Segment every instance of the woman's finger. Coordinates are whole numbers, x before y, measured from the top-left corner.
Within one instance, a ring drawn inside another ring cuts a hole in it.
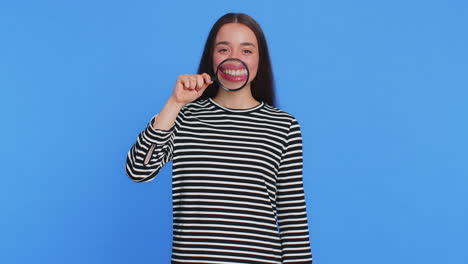
[[[206,85],[207,86],[213,83],[211,76],[206,73],[202,73],[201,75],[203,78]]]
[[[194,88],[198,91],[199,90],[203,87],[204,83],[204,80],[202,76],[200,75],[196,75],[196,83],[197,81],[196,88]]]
[[[197,83],[196,76],[194,75],[190,75],[189,77],[191,90],[196,89]]]
[[[190,81],[188,77],[188,75],[183,75],[185,76],[182,76],[181,80],[184,86],[184,90],[185,89],[191,90],[190,85]]]

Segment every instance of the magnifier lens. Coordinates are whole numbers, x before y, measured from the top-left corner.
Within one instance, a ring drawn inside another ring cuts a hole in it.
[[[217,68],[216,75],[216,79],[222,88],[230,91],[234,91],[238,90],[242,88],[247,84],[249,77],[249,71],[246,64],[242,61],[238,59],[227,59],[220,63]]]

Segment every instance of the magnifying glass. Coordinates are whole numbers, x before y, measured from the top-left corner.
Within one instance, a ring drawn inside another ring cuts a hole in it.
[[[220,63],[217,68],[214,76],[212,76],[212,80],[218,82],[219,86],[228,91],[236,91],[242,89],[248,82],[250,73],[246,63],[239,59],[235,58],[228,58]]]

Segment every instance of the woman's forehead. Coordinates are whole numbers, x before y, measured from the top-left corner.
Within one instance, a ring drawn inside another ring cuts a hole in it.
[[[229,23],[222,26],[218,32],[215,41],[215,45],[219,44],[234,45],[239,45],[252,44],[257,47],[257,41],[256,37],[254,33],[250,28],[243,24],[237,23]]]

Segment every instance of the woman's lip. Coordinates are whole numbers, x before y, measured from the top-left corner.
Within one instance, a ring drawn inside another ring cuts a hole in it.
[[[240,64],[225,64],[225,63],[219,66],[220,70],[241,70],[246,69],[244,65],[239,63]]]
[[[224,80],[231,82],[245,82],[247,79],[248,74],[235,76],[233,75],[227,74],[220,70],[218,73]]]

